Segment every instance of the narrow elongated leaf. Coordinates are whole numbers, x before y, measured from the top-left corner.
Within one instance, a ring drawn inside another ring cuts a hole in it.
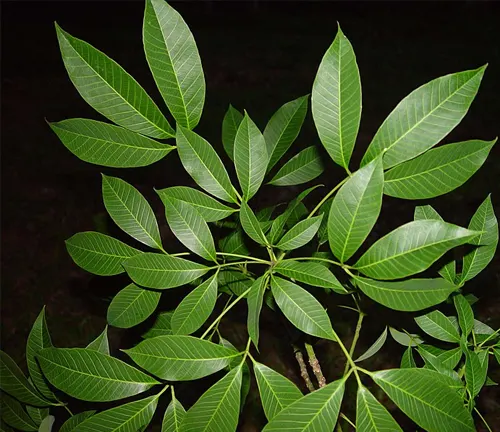
[[[402,431],[402,430],[394,419],[384,406],[372,395],[368,389],[363,386],[358,387],[356,407],[356,432],[393,432]]]
[[[217,273],[196,288],[190,294],[185,297],[176,309],[172,317],[171,323],[173,334],[187,335],[193,333],[201,327],[209,317],[215,306],[217,298]]]
[[[442,312],[436,310],[426,314],[415,318],[417,324],[424,332],[437,339],[447,342],[459,342],[460,336],[457,329],[453,324]]]
[[[164,312],[159,314],[156,319],[153,325],[142,337],[146,339],[148,338],[152,338],[157,336],[161,336],[168,335],[172,334],[171,325],[171,320],[173,315],[173,311]]]
[[[88,344],[86,348],[89,349],[94,350],[101,353],[106,355],[110,355],[110,352],[108,336],[108,326],[106,325],[104,329],[99,336],[98,336],[92,341]]]
[[[302,262],[290,260],[281,261],[273,268],[276,272],[300,282],[316,287],[331,289],[338,292],[345,292],[345,288],[341,284],[332,272],[325,266],[315,262]]]
[[[465,377],[467,388],[470,393],[472,398],[474,398],[478,395],[482,388],[486,380],[487,372],[487,362],[483,363],[480,359],[478,353],[465,349]]]
[[[85,42],[73,37],[62,29],[56,23],[56,29],[63,60],[69,76],[82,98],[97,111],[115,123],[140,134],[162,139],[174,136],[174,132],[156,105],[134,78],[127,73],[122,67],[103,53]]]
[[[134,347],[124,351],[141,367],[151,373],[163,379],[171,381],[178,381],[195,380],[214,373],[229,365],[230,361],[241,354],[240,353],[208,341],[189,336],[176,335],[161,336],[145,340]]]
[[[212,235],[208,226],[198,211],[191,205],[183,201],[168,199],[164,201],[167,221],[173,233],[181,243],[182,243],[190,250],[196,254],[207,260],[216,261],[216,254],[214,241]]]
[[[470,241],[478,235],[478,231],[473,231],[440,221],[434,220],[422,220],[410,222],[401,226],[377,241],[355,264],[355,268],[367,276],[379,279],[398,279],[418,273],[426,269],[446,252],[452,248]]]
[[[300,399],[303,395],[299,389],[289,379],[270,368],[260,363],[254,362],[254,371],[263,408],[269,422],[282,410],[294,402]]]
[[[383,192],[384,176],[381,159],[379,158],[354,173],[342,187],[334,198],[330,208],[328,220],[328,236],[331,250],[340,261],[344,262],[350,258],[362,244],[376,223],[381,209]]]
[[[278,277],[273,276],[271,280],[271,286],[273,295],[280,309],[293,325],[305,333],[325,339],[335,340],[334,334],[329,317],[321,304],[309,293],[296,284]]]
[[[66,148],[83,161],[102,166],[117,168],[143,167],[155,163],[167,155],[174,147],[170,145],[164,144],[123,128],[102,122],[88,119],[76,118],[48,124],[57,135]]]
[[[395,341],[404,346],[409,347],[416,346],[422,344],[423,340],[417,335],[399,331],[392,327],[389,327],[390,334]]]
[[[268,156],[266,147],[266,143],[262,134],[246,112],[245,115],[239,126],[235,139],[234,148],[234,162],[237,175],[243,194],[244,200],[248,200],[253,197],[260,187],[263,181],[266,171],[268,160]]]
[[[61,427],[59,431],[60,432],[74,432],[79,424],[86,420],[95,414],[96,411],[84,411],[84,412],[76,414],[69,418]]]
[[[10,356],[3,351],[0,351],[0,389],[26,404],[41,407],[45,407],[51,405],[51,403],[42,398],[33,386],[27,379],[17,364]]]
[[[452,283],[455,283],[456,279],[456,261],[451,261],[441,268],[438,273],[442,277]]]
[[[234,160],[234,144],[237,131],[242,120],[244,116],[236,109],[230,104],[229,107],[224,117],[222,127],[222,138],[223,146],[227,154],[231,160]]]
[[[164,415],[162,423],[162,432],[180,432],[182,424],[184,420],[186,413],[184,408],[178,399],[176,399],[174,391],[172,385],[172,399],[167,408]]]
[[[142,322],[146,319],[153,313],[157,306],[161,296],[160,292],[143,289],[134,284],[129,284],[116,295],[109,306],[107,313],[107,320],[109,324],[115,327],[126,328],[130,328]]]
[[[386,169],[413,158],[424,152],[436,144],[458,125],[467,112],[477,92],[486,67],[486,65],[478,69],[451,74],[435,79],[416,89],[400,102],[389,115],[376,133],[363,158],[361,165],[368,163],[384,151],[384,168]]]
[[[237,203],[236,193],[232,185],[227,172],[221,160],[211,145],[205,139],[193,132],[178,125],[177,130],[176,140],[179,156],[184,167],[188,173],[199,186],[209,193],[225,201]]]
[[[448,432],[475,431],[474,423],[470,414],[464,406],[460,395],[453,389],[443,382],[439,373],[425,369],[415,369],[395,369],[376,372],[372,376],[374,380],[404,413],[424,429],[430,432]]]
[[[146,253],[129,260],[124,263],[124,268],[135,283],[149,288],[164,289],[177,287],[188,283],[204,275],[210,268],[200,264],[176,257],[151,253]]]
[[[331,206],[334,198],[330,198],[325,202],[323,203],[318,212],[318,214],[327,215],[323,217],[322,222],[318,231],[318,238],[320,245],[324,244],[328,239],[328,222],[329,218],[328,216],[330,212]]]
[[[206,194],[190,187],[179,186],[177,187],[172,187],[156,191],[164,203],[168,200],[176,199],[177,200],[183,201],[193,206],[200,214],[206,222],[214,222],[225,218],[229,216],[237,210],[220,203],[218,201]]]
[[[360,362],[369,358],[376,354],[382,347],[386,341],[388,332],[387,333],[387,328],[386,326],[384,330],[382,333],[372,345],[360,356],[354,361],[356,362]]]
[[[455,307],[457,311],[458,317],[458,321],[463,334],[466,338],[470,334],[474,327],[474,315],[471,307],[463,295],[459,294],[453,298]]]
[[[270,119],[264,131],[264,136],[267,148],[267,152],[269,156],[269,163],[266,171],[270,171],[287,151],[295,140],[299,133],[305,118],[307,112],[308,102],[308,96],[304,96],[292,101],[284,104]]]
[[[43,348],[52,347],[52,344],[45,317],[45,308],[44,306],[33,325],[27,340],[26,351],[26,358],[29,374],[30,377],[36,389],[46,398],[50,400],[55,400],[55,396],[48,384],[42,373],[39,365],[35,357]]]
[[[262,245],[268,245],[269,243],[267,239],[262,230],[260,223],[251,209],[246,202],[242,202],[241,207],[240,214],[240,218],[241,224],[246,234],[253,240],[258,243]]]
[[[344,392],[344,380],[337,380],[301,398],[289,405],[278,413],[266,426],[262,432],[280,431],[297,432],[315,432],[332,431],[336,424]]]
[[[158,401],[158,396],[154,395],[146,398],[124,404],[101,412],[88,418],[76,426],[73,430],[76,432],[119,432],[138,431],[141,427],[146,426],[150,423],[156,409]]]
[[[162,249],[161,240],[157,220],[151,207],[142,194],[130,184],[118,178],[102,175],[102,192],[104,204],[110,216],[119,227],[128,234],[140,242],[153,248]]]
[[[259,325],[260,315],[263,303],[264,294],[268,283],[268,279],[266,275],[256,279],[252,286],[247,298],[248,306],[248,312],[247,325],[249,336],[254,344],[258,349],[259,337]]]
[[[181,15],[164,0],[147,0],[144,18],[143,35],[144,49],[149,66],[159,90],[172,115],[178,124],[192,130],[199,122],[203,108],[205,97],[205,81],[200,57],[193,36]]]
[[[463,385],[458,373],[448,368],[442,363],[438,357],[430,353],[421,347],[423,345],[419,345],[417,349],[422,358],[424,359],[425,363],[424,367],[429,369],[434,370],[445,376],[451,378],[454,382],[452,386],[459,389],[463,387]]]
[[[446,367],[453,370],[458,364],[462,356],[462,351],[460,347],[458,347],[451,350],[446,351],[438,355],[437,357],[442,364]]]
[[[245,238],[243,232],[241,228],[235,230],[225,238],[221,239],[219,243],[219,247],[220,251],[229,254],[249,255],[249,251],[245,243]],[[225,256],[224,258],[228,261],[238,260],[238,257]]]
[[[159,382],[154,379],[122,361],[91,349],[79,348],[45,348],[37,356],[41,364],[43,373],[54,386],[72,396],[82,400],[97,402],[112,401],[121,399],[144,392]]]
[[[468,141],[450,144],[433,149],[418,157],[394,167],[385,174],[384,193],[390,196],[407,199],[423,199],[436,197],[447,193],[457,188],[463,184],[480,168],[487,158],[488,154],[496,140],[490,142],[477,140]]]
[[[220,380],[207,390],[193,406],[188,410],[181,428],[182,432],[235,432],[237,427],[240,408],[240,404],[242,377],[242,367],[236,367]]]
[[[41,426],[40,425],[45,418],[49,415],[49,408],[40,408],[27,405],[26,410],[29,416],[37,426]]]
[[[498,233],[498,225],[491,200],[490,194],[483,203],[479,207],[473,216],[469,225],[469,229],[484,231],[471,242],[476,245],[482,245],[475,249],[471,252],[464,256],[462,274],[460,280],[462,283],[473,278],[481,272],[490,263],[494,256],[498,243],[499,234]]]
[[[122,242],[106,235],[96,232],[82,232],[74,235],[65,242],[68,252],[75,263],[85,270],[91,273],[102,276],[111,276],[125,272],[122,265],[125,260],[137,255],[142,254],[142,252],[129,246]]]
[[[28,414],[24,410],[22,406],[18,401],[6,394],[2,394],[1,397],[2,407],[2,411],[1,415],[3,420],[9,425],[13,427],[22,431],[37,431],[38,428]]]
[[[392,309],[404,311],[418,311],[440,303],[447,299],[450,293],[456,290],[456,286],[444,279],[439,278],[435,279],[413,279],[397,282],[392,282],[378,281],[366,278],[355,276],[356,285],[369,297],[381,304]]]
[[[319,136],[323,144],[335,163],[347,169],[352,154],[359,128],[361,113],[361,88],[360,77],[355,55],[352,46],[339,27],[336,38],[325,54],[320,65],[314,82],[312,94],[312,113]]]
[[[280,169],[269,183],[276,186],[287,186],[303,184],[312,180],[322,174],[323,170],[323,165],[321,161],[321,156],[316,147],[312,146],[303,150],[293,157]]]
[[[413,351],[411,346],[409,346],[405,351],[402,357],[400,366],[402,369],[407,368],[415,368],[416,364],[413,355]]]
[[[284,235],[276,245],[276,247],[282,250],[292,250],[303,246],[313,239],[319,228],[323,215],[319,215],[299,222],[295,225],[287,232]]]

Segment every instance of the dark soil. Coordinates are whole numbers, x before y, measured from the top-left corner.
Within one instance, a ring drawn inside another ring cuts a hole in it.
[[[109,299],[126,283],[124,278],[96,278],[77,267],[67,254],[63,241],[78,231],[107,229],[122,239],[127,239],[107,220],[100,194],[100,172],[119,176],[134,184],[146,195],[164,225],[161,204],[152,189],[193,183],[181,168],[176,153],[144,170],[113,170],[84,163],[68,152],[45,123],[75,117],[100,118],[79,96],[67,76],[59,55],[53,20],[74,35],[94,45],[123,65],[162,106],[143,55],[141,40],[143,2],[66,2],[3,2],[2,20],[2,347],[17,361],[23,363],[26,336],[43,305],[47,305],[48,323],[56,346],[84,346],[103,330]],[[452,72],[476,68],[488,61],[489,65],[479,93],[464,121],[445,139],[446,143],[475,138],[489,140],[500,134],[500,57],[497,39],[500,5],[494,2],[393,3],[359,2],[329,3],[254,3],[186,2],[173,5],[182,13],[195,35],[203,61],[207,83],[207,100],[202,121],[196,130],[222,152],[220,133],[222,118],[229,103],[248,112],[261,128],[280,105],[310,92],[318,64],[335,35],[338,20],[355,48],[363,86],[363,119],[352,166],[356,165],[383,119],[406,94],[431,79]],[[499,209],[500,148],[498,144],[481,170],[461,188],[443,197],[429,201],[448,221],[466,226],[474,211],[491,191],[495,207]],[[262,360],[303,386],[283,322],[267,309],[262,317]],[[481,299],[474,308],[478,318],[494,328],[500,327],[500,261],[498,253],[487,269],[464,288]],[[367,302],[366,330],[360,341],[359,351],[369,346],[386,324],[415,330],[411,318]],[[379,224],[367,242],[412,219],[414,207],[422,203],[386,198]],[[497,387],[489,387],[482,392],[477,405],[494,430],[500,431],[500,393]],[[341,373],[344,360],[334,344],[318,343],[317,351],[326,376],[330,382]],[[246,312],[244,306],[229,314],[228,323],[220,328],[223,335],[238,347],[244,345]],[[397,366],[404,348],[392,342],[365,367],[373,370]],[[239,428],[243,431],[261,430],[264,419],[256,403],[258,397],[253,390]],[[337,308],[330,314],[334,325],[347,341],[352,337],[355,315]],[[113,352],[136,343],[139,332],[109,329]],[[254,205],[258,207],[295,196],[300,188],[275,192],[276,188],[265,188]],[[180,398],[188,407],[215,378],[210,378],[195,386],[180,386]],[[310,114],[295,148],[318,142]],[[320,180],[328,187],[337,183],[343,174],[332,162]],[[177,291],[167,298],[164,308],[173,308],[183,292]],[[499,366],[491,360],[491,378],[500,382]],[[311,197],[312,206],[321,198],[321,192]]]

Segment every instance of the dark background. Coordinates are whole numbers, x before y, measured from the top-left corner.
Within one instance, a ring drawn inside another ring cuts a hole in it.
[[[108,299],[125,285],[122,278],[94,278],[73,264],[66,252],[63,241],[81,230],[116,230],[106,218],[100,194],[100,172],[119,176],[131,182],[144,193],[157,213],[165,236],[169,235],[163,219],[161,203],[151,189],[189,182],[175,153],[145,169],[112,170],[84,163],[68,152],[44,122],[74,117],[100,118],[81,98],[67,77],[58,48],[53,22],[57,21],[69,33],[94,45],[119,63],[141,83],[158,104],[163,107],[144,57],[141,36],[143,2],[3,2],[2,12],[2,347],[18,361],[23,361],[26,336],[41,307],[46,304],[49,326],[56,346],[84,346],[104,329]],[[360,132],[351,167],[355,167],[383,119],[405,95],[417,87],[440,75],[474,68],[489,63],[480,91],[464,121],[443,141],[447,143],[475,138],[491,140],[500,133],[500,61],[498,41],[499,4],[494,2],[253,2],[184,2],[171,4],[180,12],[194,33],[203,63],[208,88],[203,118],[196,131],[221,150],[220,132],[223,115],[229,103],[248,112],[262,130],[272,114],[282,104],[310,92],[320,59],[336,35],[337,20],[354,47],[361,74],[363,94],[363,115]],[[425,202],[433,205],[447,221],[466,226],[472,214],[490,191],[496,208],[499,202],[499,147],[497,143],[482,169],[461,188],[443,197]],[[482,298],[475,308],[478,317],[496,329],[500,326],[500,270],[498,254],[487,270],[467,285],[466,290]],[[301,384],[290,346],[280,335],[281,328],[270,313],[263,316],[263,361]],[[385,324],[414,330],[408,317],[368,304],[367,333],[362,335],[359,351],[370,345]],[[422,203],[386,198],[375,238],[412,219],[414,206]],[[500,430],[499,391],[490,387],[483,392],[478,405],[494,430]],[[335,379],[344,364],[335,348],[319,345],[319,353],[328,381]],[[404,348],[389,341],[382,354],[367,368],[371,369],[396,366]],[[245,315],[244,307],[229,315],[228,339],[240,346]],[[255,206],[293,197],[303,187],[286,190],[265,188]],[[353,314],[336,310],[332,322],[349,340],[354,325]],[[113,350],[136,343],[136,333],[109,329]],[[295,149],[318,142],[309,113]],[[249,408],[239,430],[259,430],[262,426],[262,413]],[[331,186],[343,177],[342,170],[331,162],[320,181]],[[189,406],[202,391],[181,389],[181,400]],[[497,365],[491,376],[500,379]],[[311,205],[321,198],[316,194]]]

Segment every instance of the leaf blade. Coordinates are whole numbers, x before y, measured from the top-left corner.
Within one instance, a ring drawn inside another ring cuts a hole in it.
[[[248,236],[253,240],[258,243],[262,245],[269,245],[269,242],[263,232],[260,224],[258,220],[253,212],[246,202],[242,202],[241,206],[240,215],[240,219],[243,229]]]
[[[291,250],[299,248],[303,246],[313,239],[319,228],[323,215],[319,215],[311,218],[300,221],[287,232],[283,236],[276,245],[276,247],[282,250]]]
[[[356,407],[356,430],[360,432],[381,432],[402,431],[402,430],[388,411],[370,392],[367,388],[362,386],[358,387]]]
[[[260,315],[263,303],[264,294],[268,283],[268,279],[266,275],[264,275],[254,281],[247,298],[248,309],[247,326],[249,336],[258,350],[259,336],[259,323]]]
[[[314,179],[323,173],[323,166],[321,161],[321,157],[316,147],[311,146],[301,151],[290,159],[275,175],[269,183],[276,186],[287,186],[303,184]]]
[[[283,275],[312,286],[330,289],[339,292],[345,292],[345,288],[341,284],[332,272],[326,266],[313,262],[302,262],[290,260],[291,261],[282,260],[274,267],[274,271]]]
[[[447,342],[460,342],[460,336],[457,329],[449,319],[444,314],[436,310],[426,314],[415,318],[417,324],[424,332],[437,339]]]

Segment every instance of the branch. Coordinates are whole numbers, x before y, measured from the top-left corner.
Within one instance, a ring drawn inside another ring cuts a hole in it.
[[[315,389],[308,373],[306,363],[305,363],[303,355],[299,348],[295,346],[293,346],[295,354],[296,359],[299,365],[301,377],[302,377],[306,385],[306,386],[310,392],[313,392]]]
[[[305,347],[309,358],[309,363],[311,367],[318,382],[320,389],[326,385],[326,380],[323,374],[319,361],[316,356],[315,352],[311,344],[305,343]]]

